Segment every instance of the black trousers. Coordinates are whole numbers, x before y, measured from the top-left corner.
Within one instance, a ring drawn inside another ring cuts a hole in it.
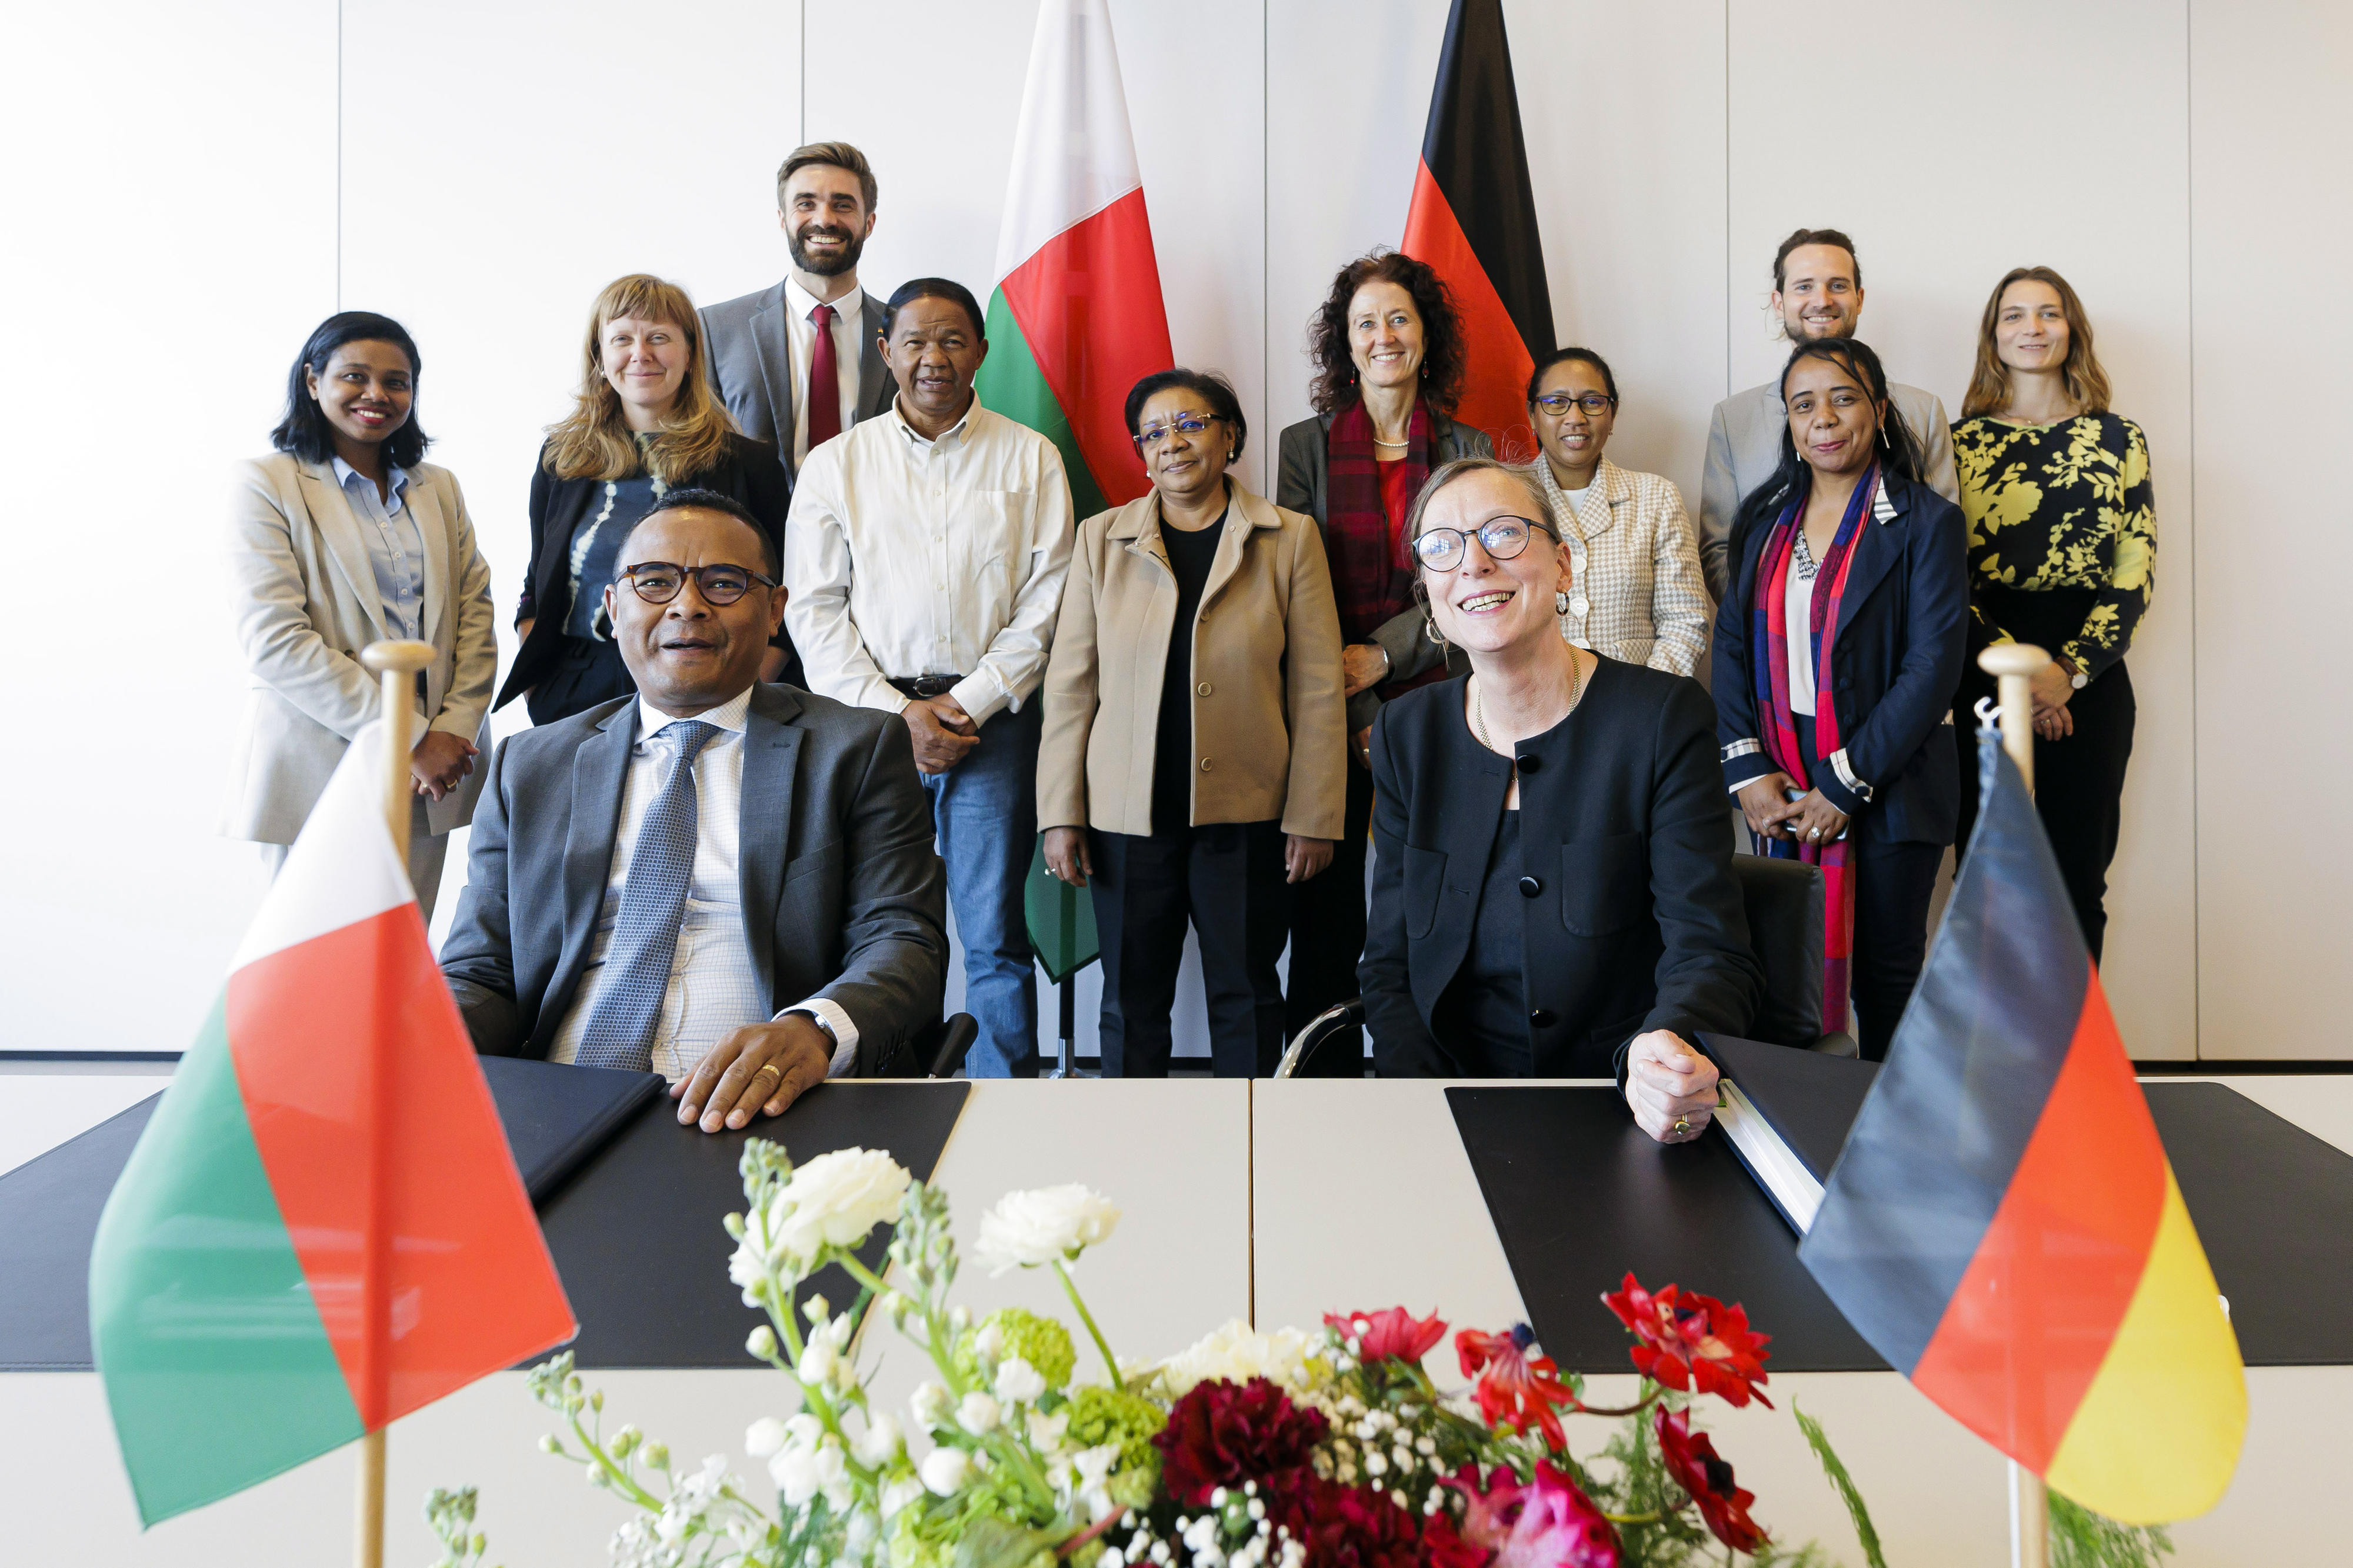
[[[1288,931],[1291,901],[1285,878],[1285,838],[1277,822],[1187,826],[1143,837],[1090,831],[1094,873],[1091,881],[1103,974],[1100,1028],[1104,1075],[1111,1077],[1166,1077],[1172,1054],[1171,1017],[1187,924],[1198,933],[1215,1073],[1221,1078],[1271,1076],[1284,1045],[1283,999],[1277,966]]]
[[[1862,816],[1852,820],[1847,839],[1848,868],[1854,889],[1854,921],[1849,984],[1856,1038],[1863,1059],[1883,1062],[1924,964],[1929,910],[1944,852],[1944,845],[1873,839]],[[1810,774],[1822,770],[1813,754],[1813,729],[1809,722],[1797,725],[1799,748]]]
[[[2120,837],[2121,797],[2134,740],[2137,705],[2126,668],[2121,661],[2069,699],[2073,732],[2055,742],[2037,738],[2034,754],[2035,802],[2090,954],[2096,964],[2104,951],[2105,879]],[[1961,787],[1957,841],[1964,855],[1979,805],[1974,703],[1995,696],[1995,682],[1970,661],[1957,696],[1955,717],[1968,742],[1960,748]]]
[[[1372,774],[1351,759],[1347,763],[1344,833],[1324,872],[1292,888],[1288,988],[1283,1027],[1292,1037],[1327,1008],[1362,994],[1358,969],[1367,936],[1366,888],[1367,836],[1374,798]],[[1301,1070],[1300,1076],[1362,1078],[1365,1070],[1363,1030],[1351,1027],[1324,1041]]]
[[[635,694],[636,686],[615,644],[567,636],[564,637],[555,664],[526,697],[526,705],[534,725],[547,725],[617,698]]]

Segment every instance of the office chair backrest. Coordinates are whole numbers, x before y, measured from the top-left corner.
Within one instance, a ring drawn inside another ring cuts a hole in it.
[[[1824,936],[1823,882],[1820,869],[1799,862],[1745,854],[1733,856],[1733,867],[1742,892],[1751,950],[1764,975],[1766,990],[1750,1033],[1760,1041],[1810,1048],[1821,1034],[1821,987]]]

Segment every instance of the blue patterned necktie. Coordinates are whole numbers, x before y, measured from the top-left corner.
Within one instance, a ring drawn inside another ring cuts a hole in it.
[[[643,818],[637,836],[596,1000],[575,1058],[578,1065],[643,1071],[650,1069],[650,1044],[668,986],[699,839],[699,813],[692,766],[699,752],[721,729],[702,721],[681,721],[656,732],[673,737],[676,750],[666,779]]]

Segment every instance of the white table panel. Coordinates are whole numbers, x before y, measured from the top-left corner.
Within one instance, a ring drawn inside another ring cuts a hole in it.
[[[5,1173],[75,1137],[162,1089],[168,1080],[169,1065],[158,1063],[158,1075],[10,1073],[0,1076],[0,1173]]]

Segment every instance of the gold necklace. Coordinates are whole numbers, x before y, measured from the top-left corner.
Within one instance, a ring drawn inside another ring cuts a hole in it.
[[[1504,755],[1493,743],[1483,721],[1483,700],[1475,675],[1471,681],[1472,702],[1472,724],[1476,737],[1485,749]],[[1567,711],[1573,713],[1581,697],[1581,661],[1572,649],[1570,698]],[[1516,756],[1512,761],[1516,771]]]

